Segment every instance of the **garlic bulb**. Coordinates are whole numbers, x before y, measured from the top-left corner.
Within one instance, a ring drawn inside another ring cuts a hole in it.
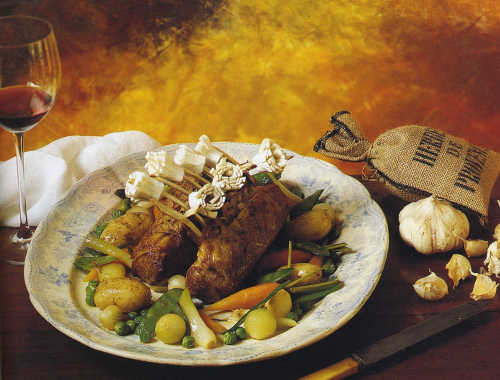
[[[491,299],[495,297],[498,284],[485,274],[472,274],[476,276],[476,280],[474,284],[472,292],[471,291],[470,297],[476,301],[486,299]]]
[[[422,298],[426,300],[432,301],[436,301],[441,299],[448,294],[448,287],[446,283],[442,278],[438,276],[432,271],[428,276],[418,279],[413,285],[415,292]]]
[[[401,237],[408,245],[412,246],[419,252],[423,254],[429,254],[441,252],[445,252],[462,247],[463,241],[469,235],[469,223],[465,214],[454,208],[448,201],[437,199],[432,196],[406,205],[401,211],[399,215],[399,229]]]
[[[469,261],[465,256],[457,254],[453,254],[451,258],[447,264],[446,263],[445,269],[447,269],[449,278],[453,281],[453,287],[455,288],[461,280],[463,280],[470,276],[471,272],[471,265]]]
[[[496,242],[491,243],[488,248],[487,251],[487,256],[484,262],[485,266],[487,264],[488,274],[495,274],[496,277],[500,277],[500,251],[498,248],[498,241],[494,241]]]

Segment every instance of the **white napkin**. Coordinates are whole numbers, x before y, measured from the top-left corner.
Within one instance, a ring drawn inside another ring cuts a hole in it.
[[[102,137],[92,136],[70,136],[59,139],[38,150],[25,152],[25,188],[28,212],[28,221],[30,225],[36,225],[45,217],[52,206],[65,195],[72,185],[87,174],[93,171],[111,164],[122,157],[136,152],[153,150],[161,145],[142,131],[128,131],[108,134]],[[0,225],[15,227],[19,226],[19,211],[16,161],[14,157],[6,161],[0,162]]]

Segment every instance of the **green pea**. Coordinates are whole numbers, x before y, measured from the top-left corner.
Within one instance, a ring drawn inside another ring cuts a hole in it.
[[[136,326],[137,326],[135,320],[131,319],[125,322],[129,327],[131,331],[131,332],[135,332]]]
[[[194,345],[195,341],[193,336],[189,335],[185,336],[184,337],[182,340],[182,346],[189,349],[194,347]]]
[[[245,329],[242,327],[238,327],[235,332],[238,338],[243,340],[247,338],[247,334]]]
[[[131,332],[130,327],[123,321],[117,321],[114,326],[114,330],[118,335],[122,336],[129,335]]]
[[[238,337],[236,333],[237,332],[227,332],[223,334],[223,336],[224,344],[229,345],[233,345],[238,341]]]
[[[133,311],[131,312],[130,312],[127,314],[130,319],[134,319],[139,316],[139,313]]]

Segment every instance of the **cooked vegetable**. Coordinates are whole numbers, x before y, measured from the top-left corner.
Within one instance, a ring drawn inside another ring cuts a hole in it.
[[[259,308],[250,312],[247,316],[245,320],[245,329],[249,337],[260,340],[268,338],[274,334],[276,330],[277,326],[277,322],[275,317],[268,309],[264,308]]]
[[[268,282],[246,288],[224,298],[204,308],[204,311],[219,311],[241,309],[250,309],[259,303],[269,295],[272,291],[278,287],[278,284],[273,282]]]
[[[254,179],[257,185],[266,185],[272,183],[272,181],[268,174],[270,173],[268,172],[261,172],[256,174],[255,174],[252,176]],[[279,179],[281,175],[279,174],[274,174],[275,178],[275,179]]]
[[[185,336],[182,340],[182,343],[181,343],[183,347],[189,349],[194,347],[195,341],[194,337],[190,335],[187,335],[189,336]]]
[[[268,301],[267,301],[265,305],[273,314],[277,318],[283,317],[287,315],[291,311],[292,307],[292,299],[290,295],[286,290],[282,289],[277,293]]]
[[[288,238],[295,241],[316,241],[322,239],[329,233],[332,228],[332,221],[326,213],[317,209],[308,211],[298,216],[287,223],[285,229]]]
[[[127,320],[126,323],[129,326],[131,333],[135,332],[135,330],[137,326],[137,324],[135,320],[133,319],[129,319],[131,320]]]
[[[327,295],[339,289],[343,286],[343,282],[339,282],[320,290],[310,293],[308,293],[298,297],[295,301],[296,304],[301,305],[306,305],[317,301],[323,298]]]
[[[280,249],[266,254],[260,259],[258,267],[264,271],[275,269],[279,267],[287,264],[289,255],[288,248],[284,249]],[[297,249],[293,249],[291,253],[291,263],[306,262],[311,259],[312,255],[306,251]]]
[[[86,296],[85,298],[87,305],[91,306],[95,306],[94,298],[95,296],[96,289],[99,283],[98,281],[92,280],[90,281],[89,281],[87,286],[86,289]]]
[[[321,195],[324,189],[320,189],[315,192],[309,196],[305,198],[300,202],[291,210],[290,215],[292,219],[297,217],[302,214],[312,209],[318,202]]]
[[[259,278],[257,282],[260,284],[261,283],[278,282],[289,279],[291,275],[294,270],[291,266],[290,268],[286,268],[280,269],[274,272],[269,273]]]
[[[285,186],[277,179],[276,178],[273,173],[267,173],[269,177],[274,184],[279,187],[279,188],[283,193],[285,195],[290,199],[298,203],[302,201],[302,199],[291,191]]]
[[[125,264],[127,267],[131,268],[132,264],[132,260],[128,251],[129,250],[123,250],[109,243],[99,239],[91,235],[88,235],[85,241],[86,246],[93,249],[103,253],[109,256],[111,256]]]
[[[330,204],[326,203],[316,203],[312,208],[312,210],[320,210],[325,213],[326,216],[329,217],[332,222],[332,224],[335,224],[336,220],[336,213],[332,206]]]
[[[284,317],[280,317],[282,318],[277,318],[277,328],[280,329],[287,329],[293,327],[297,325],[297,321],[295,319]]]
[[[185,335],[186,331],[186,324],[183,318],[176,314],[172,313],[169,313],[162,316],[157,322],[155,328],[155,333],[157,338],[166,344],[175,344],[180,342]]]
[[[126,270],[123,264],[117,262],[113,262],[102,266],[99,271],[99,280],[101,281],[108,280],[116,278],[121,278],[125,277],[126,271]]]
[[[78,256],[75,260],[73,264],[75,267],[85,272],[89,272],[99,266],[107,264],[111,262],[116,261],[116,258],[111,256],[90,256],[84,255],[86,256]]]
[[[341,282],[341,281],[335,278],[330,280],[314,284],[304,285],[295,286],[288,288],[288,291],[293,294],[308,293],[319,291]]]
[[[95,267],[91,269],[84,278],[83,282],[88,282],[94,280],[98,280],[99,278],[99,270],[96,268],[98,267]]]
[[[317,283],[321,281],[322,274],[321,267],[313,264],[307,263],[297,263],[292,265],[293,271],[291,274],[291,279],[294,280],[301,278],[303,278],[302,284],[310,284]]]
[[[153,222],[153,218],[151,209],[136,207],[127,211],[124,211],[126,206],[121,206],[121,208],[115,209],[112,214],[113,220],[109,221],[98,237],[115,246],[120,247],[135,244],[151,226]],[[123,204],[128,202],[128,198],[120,202]]]
[[[154,335],[155,327],[158,321],[162,316],[170,313],[174,313],[182,317],[187,325],[188,321],[178,303],[183,290],[180,289],[173,289],[165,293],[148,309],[145,311],[144,318],[138,325],[136,331],[142,343],[146,343],[151,341]]]
[[[117,335],[124,336],[129,335],[132,331],[129,325],[124,321],[117,321],[114,326],[114,328],[113,328]]]
[[[223,338],[224,344],[229,345],[233,345],[238,341],[238,337],[236,333],[237,332],[227,332],[223,334]]]
[[[243,339],[242,340],[247,338],[247,334],[245,329],[242,327],[238,327],[235,332],[239,339]]]
[[[101,282],[97,287],[94,298],[95,303],[101,310],[110,305],[117,305],[123,312],[136,311],[144,307],[150,303],[151,299],[151,292],[149,288],[141,282],[135,279],[129,278],[116,278]]]
[[[202,310],[198,310],[199,313],[202,318],[209,328],[213,330],[215,333],[220,334],[224,333],[226,330],[226,328],[220,324],[220,323],[213,319]]]
[[[186,286],[186,278],[183,276],[178,274],[171,276],[168,280],[168,290],[174,289],[176,288],[180,289],[184,289]]]
[[[99,315],[99,320],[104,328],[111,330],[113,330],[116,322],[122,320],[123,314],[119,307],[115,305],[108,305]]]
[[[322,256],[314,255],[309,261],[308,263],[314,265],[319,266],[317,267],[322,267],[324,261]]]
[[[183,291],[179,300],[179,304],[188,319],[192,334],[197,344],[205,348],[212,348],[216,346],[217,341],[215,333],[209,328],[207,326],[201,317],[192,301],[191,296],[187,288],[183,290]]]

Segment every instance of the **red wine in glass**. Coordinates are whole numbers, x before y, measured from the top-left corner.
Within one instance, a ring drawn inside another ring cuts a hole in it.
[[[7,130],[14,133],[24,132],[30,129],[40,121],[50,109],[52,104],[52,97],[41,89],[33,86],[11,86],[0,89],[0,125]]]

